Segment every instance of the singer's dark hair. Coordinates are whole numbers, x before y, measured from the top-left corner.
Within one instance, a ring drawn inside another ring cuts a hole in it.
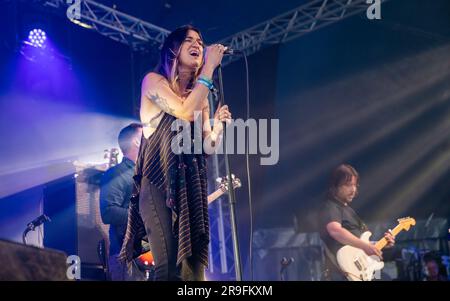
[[[353,176],[354,178],[355,176],[357,185],[359,184],[359,175],[355,168],[348,164],[341,164],[333,170],[333,171],[330,178],[328,192],[328,197],[333,198],[336,196],[336,193],[339,187],[351,181]]]
[[[170,33],[165,40],[160,53],[160,59],[155,71],[165,77],[168,81],[170,86],[175,93],[180,94],[180,91],[178,83],[178,66],[179,62],[178,58],[180,53],[181,46],[188,34],[189,30],[195,31],[200,37],[203,40],[200,30],[196,28],[191,25],[183,25]],[[201,71],[201,66],[195,73],[188,88],[191,89]]]

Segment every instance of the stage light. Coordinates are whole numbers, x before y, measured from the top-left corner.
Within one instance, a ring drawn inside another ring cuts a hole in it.
[[[45,48],[45,44],[47,37],[46,32],[40,29],[34,29],[29,32],[28,39],[25,43],[34,47],[43,48]]]

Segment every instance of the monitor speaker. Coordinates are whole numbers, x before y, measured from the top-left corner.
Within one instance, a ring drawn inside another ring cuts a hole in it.
[[[58,281],[67,280],[66,273],[68,265],[66,263],[67,255],[63,252],[50,249],[44,249],[3,240],[0,240],[0,281]]]

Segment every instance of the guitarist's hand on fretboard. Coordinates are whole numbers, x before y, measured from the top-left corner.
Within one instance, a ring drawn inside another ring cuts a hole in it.
[[[384,233],[384,237],[387,241],[387,243],[386,248],[390,248],[394,246],[395,244],[395,239],[393,235],[388,231],[389,232]]]

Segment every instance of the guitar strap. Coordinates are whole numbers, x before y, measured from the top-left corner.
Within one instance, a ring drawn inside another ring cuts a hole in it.
[[[359,216],[353,209],[354,208],[348,207],[352,210],[353,214],[357,221],[359,226],[359,230],[363,233],[363,232],[368,231],[368,227],[367,226],[362,220]]]

